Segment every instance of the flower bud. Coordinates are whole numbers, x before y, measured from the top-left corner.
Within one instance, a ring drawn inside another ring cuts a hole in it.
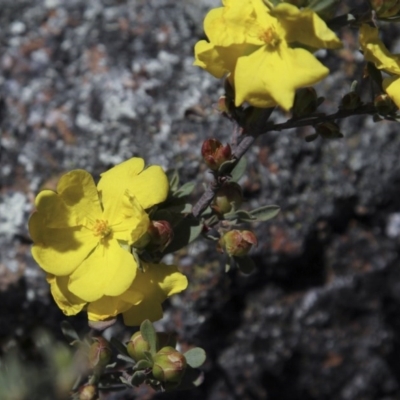
[[[225,96],[221,96],[218,100],[217,107],[218,111],[222,113],[226,113],[229,114],[229,109],[227,105],[227,97]]]
[[[340,131],[340,130],[339,126],[335,123],[330,121],[327,121],[317,125],[315,128],[317,133],[322,137],[326,139],[332,139],[341,138],[344,136],[343,135]]]
[[[241,186],[234,182],[227,182],[219,189],[218,189],[214,198],[211,206],[217,213],[221,214],[225,214],[235,210],[239,208],[243,200]]]
[[[219,243],[220,248],[222,249],[230,256],[242,257],[248,254],[253,245],[257,245],[257,239],[253,232],[245,230],[243,231],[233,230],[226,233],[220,238]]]
[[[318,99],[316,91],[313,87],[305,87],[307,88],[302,88],[296,91],[292,112],[294,117],[300,117],[308,115],[312,113],[317,109],[318,105]]]
[[[349,110],[353,110],[360,106],[362,103],[360,97],[356,92],[352,91],[348,93],[347,93],[342,99],[339,106],[339,109]]]
[[[97,389],[95,385],[90,384],[86,384],[79,389],[79,394],[78,392],[79,398],[78,396],[79,400],[95,400],[97,397]]]
[[[186,363],[185,356],[172,347],[168,346],[163,348],[153,357],[154,363],[152,371],[154,378],[158,380],[163,382],[176,383],[180,382],[185,371],[187,363]]]
[[[132,336],[130,340],[127,345],[127,351],[128,353],[136,362],[147,359],[144,353],[144,352],[149,351],[150,351],[150,346],[148,342],[144,340],[144,339],[141,334],[140,331],[139,331],[132,335]]]
[[[371,7],[374,9],[378,18],[390,18],[396,16],[400,13],[400,1],[398,0],[370,0]]]
[[[375,106],[378,113],[382,115],[386,115],[391,114],[397,111],[397,107],[395,104],[387,94],[383,94],[376,97],[375,96],[374,102],[374,106]]]
[[[89,364],[90,368],[104,368],[110,361],[112,355],[112,351],[109,344],[107,340],[100,336],[93,338],[93,342],[89,349]]]
[[[162,220],[160,221],[151,221],[149,225],[147,233],[149,234],[150,240],[148,245],[148,249],[154,251],[163,251],[171,242],[174,236],[174,232],[171,225],[168,221]]]
[[[202,155],[205,162],[209,168],[215,171],[220,167],[220,165],[232,158],[232,154],[230,145],[223,146],[217,139],[208,139],[203,143],[201,151]]]

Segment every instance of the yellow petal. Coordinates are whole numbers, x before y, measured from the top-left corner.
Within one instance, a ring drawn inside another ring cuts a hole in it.
[[[89,230],[81,226],[76,227],[56,229],[54,228],[46,228],[46,218],[41,212],[36,212],[30,217],[29,224],[29,228],[30,234],[34,242],[32,249],[32,255],[36,262],[47,272],[58,276],[70,274],[76,269],[96,246],[98,241]]]
[[[364,54],[364,58],[369,61],[375,64],[378,69],[382,69],[388,72],[395,74],[400,75],[400,56],[391,54],[379,38],[379,32],[377,28],[370,27],[369,25],[363,24],[360,29],[359,39],[362,50]]]
[[[177,267],[172,265],[158,264],[143,264],[144,272],[139,272],[132,284],[130,290],[143,293],[143,300],[139,304],[134,306],[124,313],[124,322],[128,325],[138,325],[146,319],[154,321],[163,317],[161,303],[167,298],[172,295],[180,292],[186,288],[188,284],[187,278],[183,274],[179,272]]]
[[[70,226],[74,226],[86,223],[87,219],[93,220],[99,217],[102,211],[96,186],[92,177],[87,171],[81,170],[74,170],[60,177],[57,187],[57,193],[64,203],[68,211],[69,215]],[[54,220],[55,216],[52,214],[47,214],[48,211],[43,210],[48,216],[49,219]],[[40,204],[37,204],[38,211],[41,211]]]
[[[92,302],[97,300],[106,295],[111,296],[118,296],[127,290],[135,277],[137,270],[137,265],[131,253],[121,248],[116,240],[112,239],[103,244],[99,244],[96,248],[71,275],[68,287],[70,291],[88,302]]]
[[[143,236],[147,231],[150,221],[147,213],[143,209],[136,198],[128,192],[123,196],[123,201],[120,206],[120,209],[116,210],[115,208],[111,209],[116,213],[112,216],[108,211],[110,210],[105,210],[105,219],[109,221],[113,234],[113,238],[122,241],[127,242],[130,246]]]
[[[144,320],[148,319],[153,322],[158,320],[163,317],[163,310],[160,303],[157,299],[149,298],[150,299],[145,299],[137,305],[133,306],[123,313],[124,324],[128,326],[139,326]]]
[[[228,47],[234,44],[252,44],[259,45],[263,44],[258,35],[258,30],[255,11],[251,0],[246,0],[236,1],[226,1],[225,7],[213,9],[207,14],[204,23],[204,30],[210,42],[217,46]]]
[[[145,210],[164,201],[168,197],[169,186],[168,179],[164,171],[160,166],[154,165],[147,168],[138,175],[132,179],[127,189],[132,192],[140,204]]]
[[[64,314],[68,316],[75,315],[83,309],[86,304],[86,302],[73,294],[68,290],[68,277],[56,277],[50,274],[47,276],[47,280],[50,286],[51,293],[58,307],[62,310]]]
[[[263,107],[263,102],[259,100],[265,98],[265,101],[272,99],[285,110],[289,110],[292,106],[296,89],[314,84],[328,75],[329,70],[325,67],[310,53],[303,49],[292,49],[280,44],[279,51],[271,50],[265,46],[248,56],[240,57],[238,61],[234,76],[236,95],[235,103],[238,106],[245,101],[256,107]]]
[[[297,42],[317,49],[320,48],[326,48],[333,49],[342,47],[342,43],[333,31],[329,29],[325,22],[314,12],[310,9],[307,8],[300,10],[294,5],[286,3],[280,3],[271,12],[279,21],[285,32],[286,42]]]
[[[383,87],[385,91],[392,100],[396,105],[399,109],[400,107],[400,76],[395,76],[397,77],[385,78],[383,81]]]
[[[203,40],[196,43],[194,50],[195,54],[195,61],[193,65],[198,66],[208,71],[212,75],[216,78],[221,79],[226,73],[230,72],[226,68],[224,59],[220,57],[220,56],[214,45]]]
[[[100,321],[108,319],[124,312],[130,309],[134,305],[140,303],[143,297],[140,293],[134,293],[130,292],[129,302],[124,300],[126,296],[122,296],[124,295],[113,297],[109,296],[105,296],[96,301],[89,304],[87,309],[88,315],[88,319],[92,321]]]

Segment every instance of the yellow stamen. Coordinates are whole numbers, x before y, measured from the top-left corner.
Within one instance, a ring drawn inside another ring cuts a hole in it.
[[[281,40],[276,31],[273,27],[269,27],[269,28],[261,30],[259,34],[259,39],[263,41],[269,46],[273,47],[277,47],[279,44]]]
[[[93,229],[92,229],[95,236],[100,236],[102,240],[103,239],[109,235],[110,235],[112,231],[110,227],[108,225],[108,221],[100,220],[97,219],[94,224]]]

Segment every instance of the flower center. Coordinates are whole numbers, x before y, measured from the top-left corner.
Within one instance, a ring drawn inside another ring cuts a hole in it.
[[[101,220],[97,219],[94,224],[93,229],[92,229],[95,236],[100,236],[101,239],[103,239],[111,234],[112,230],[111,229],[108,225],[108,221]]]
[[[274,27],[268,27],[270,28],[262,29],[259,34],[259,39],[265,42],[267,46],[272,47],[274,48],[278,46],[281,41],[281,39],[276,31]]]

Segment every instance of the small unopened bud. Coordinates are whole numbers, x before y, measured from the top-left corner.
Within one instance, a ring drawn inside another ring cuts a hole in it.
[[[220,248],[224,251],[230,256],[242,257],[248,254],[251,249],[253,245],[257,246],[257,239],[253,232],[245,230],[243,231],[233,230],[226,233],[220,238],[219,243]]]
[[[89,384],[82,386],[79,390],[78,394],[79,396],[79,400],[93,400],[97,399],[97,390],[96,386],[91,384]]]
[[[331,139],[342,138],[343,136],[338,125],[336,123],[329,121],[327,121],[320,124],[319,124],[315,127],[316,131],[319,135],[325,139]]]
[[[201,151],[203,159],[209,168],[215,171],[220,167],[220,165],[232,158],[232,154],[230,145],[223,146],[221,142],[216,139],[206,139],[203,144]]]
[[[397,16],[400,12],[400,1],[398,0],[370,0],[371,7],[374,9],[378,18],[389,18]]]
[[[149,243],[147,247],[149,250],[156,251],[163,251],[171,242],[173,240],[174,234],[173,228],[169,222],[164,220],[159,221],[151,221],[149,225],[147,233],[149,234],[150,238]]]
[[[374,106],[375,106],[378,113],[382,115],[386,115],[391,114],[397,111],[397,107],[395,104],[387,94],[383,94],[376,97],[375,96],[374,102]]]
[[[349,110],[353,110],[359,107],[362,103],[360,97],[356,92],[352,91],[343,96],[343,97],[340,103],[339,108],[340,109]]]
[[[89,352],[89,364],[90,368],[104,368],[110,361],[112,355],[112,351],[109,344],[107,340],[100,336],[93,338],[93,342],[90,347]]]
[[[227,97],[225,96],[221,96],[218,100],[217,107],[218,111],[222,113],[228,113],[229,115],[229,109],[227,105]]]
[[[140,331],[139,331],[132,335],[132,336],[130,340],[127,345],[127,351],[128,353],[136,362],[147,359],[144,353],[145,352],[150,351],[150,346],[148,342],[144,340],[144,339],[141,334]]]
[[[308,115],[312,113],[317,109],[318,105],[318,99],[316,91],[313,87],[305,87],[307,88],[302,88],[296,91],[292,112],[293,112],[294,117],[300,117]]]
[[[215,196],[211,207],[219,214],[225,214],[235,210],[242,204],[243,199],[242,194],[242,190],[239,184],[232,182],[227,182],[219,189],[217,191]]]
[[[168,346],[163,348],[153,357],[154,363],[152,371],[154,378],[162,382],[176,383],[180,382],[185,371],[187,363],[185,358],[183,354],[182,354],[172,347]]]

